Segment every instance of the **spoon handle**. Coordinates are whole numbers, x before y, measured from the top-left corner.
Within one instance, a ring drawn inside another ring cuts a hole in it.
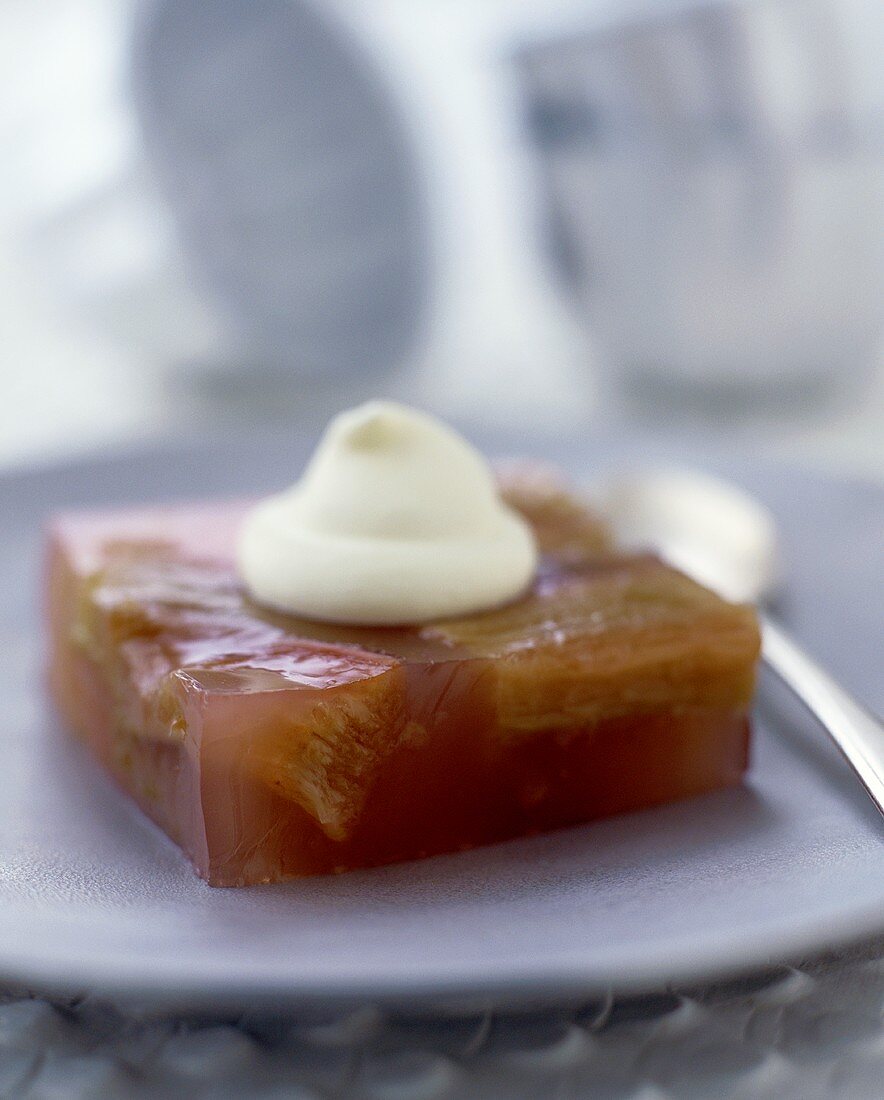
[[[819,720],[854,770],[880,812],[884,815],[884,724],[852,698],[777,625],[766,618],[762,618],[763,656],[767,664]]]

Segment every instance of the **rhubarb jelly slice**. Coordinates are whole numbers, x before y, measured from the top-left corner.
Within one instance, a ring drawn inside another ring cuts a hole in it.
[[[118,782],[188,855],[199,873],[214,885],[242,885],[371,865],[456,850],[665,802],[738,782],[747,764],[749,706],[760,645],[754,612],[723,601],[653,557],[617,554],[599,521],[545,472],[514,466],[500,473],[503,494],[533,525],[543,556],[536,582],[526,597],[496,611],[412,628],[362,628],[314,623],[258,608],[246,597],[232,566],[232,547],[244,505],[230,503],[60,517],[51,528],[48,599],[52,691],[67,725],[93,749]]]

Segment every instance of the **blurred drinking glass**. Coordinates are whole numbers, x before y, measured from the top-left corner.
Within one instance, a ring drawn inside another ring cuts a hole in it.
[[[770,0],[710,5],[578,36],[574,33],[524,51],[520,58],[534,136],[540,150],[558,267],[577,294],[606,366],[610,390],[633,407],[719,413],[808,406],[850,389],[868,371],[880,346],[882,311],[882,54],[884,18],[879,0]]]

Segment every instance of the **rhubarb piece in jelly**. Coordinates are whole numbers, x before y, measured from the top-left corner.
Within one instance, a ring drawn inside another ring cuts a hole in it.
[[[246,506],[228,503],[61,516],[51,526],[47,575],[51,686],[62,718],[141,807],[187,854],[200,875],[214,885],[242,885],[375,865],[477,846],[670,801],[738,783],[748,763],[749,715],[759,648],[758,626],[752,609],[727,603],[652,556],[617,553],[599,521],[547,473],[521,465],[500,471],[502,495],[532,524],[543,559],[531,592],[510,605],[480,614],[404,628],[368,628],[316,623],[260,608],[248,599],[233,568],[235,535]]]

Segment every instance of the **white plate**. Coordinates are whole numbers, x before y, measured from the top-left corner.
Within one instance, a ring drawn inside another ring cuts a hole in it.
[[[55,507],[266,489],[298,468],[289,440],[168,454],[146,453],[0,478],[0,506],[4,535],[0,558],[3,721],[0,742],[0,980],[63,991],[81,987],[189,1006],[278,1000],[474,998],[522,999],[589,995],[601,988],[644,989],[764,966],[884,931],[884,829],[868,799],[813,722],[764,688],[753,765],[745,788],[604,822],[467,853],[364,872],[243,890],[212,890],[197,879],[176,849],[138,814],[80,749],[66,740],[46,704],[41,681],[41,646],[36,615],[40,519]],[[880,544],[884,494],[879,486],[831,481],[774,467],[710,463],[764,497],[782,520],[790,581],[787,617],[807,645],[872,706],[882,707]],[[610,453],[568,457],[579,475],[623,458]]]

